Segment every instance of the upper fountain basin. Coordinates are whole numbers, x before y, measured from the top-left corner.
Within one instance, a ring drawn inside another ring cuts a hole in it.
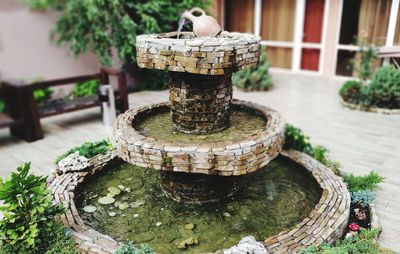
[[[194,32],[181,32],[178,40],[178,32],[173,32],[161,34],[150,34],[137,36],[136,51],[137,49],[137,62],[139,67],[144,68],[164,70],[179,72],[184,72],[207,75],[223,75],[230,72],[245,69],[257,65],[260,53],[260,37],[251,34],[241,33],[234,33],[223,31],[218,37],[195,37]]]

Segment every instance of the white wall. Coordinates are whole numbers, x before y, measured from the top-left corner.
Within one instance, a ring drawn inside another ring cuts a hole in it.
[[[30,11],[22,4],[17,0],[0,0],[0,79],[25,79],[30,80],[38,78],[48,79],[96,73],[99,69],[96,59],[93,54],[89,53],[78,58],[72,56],[67,47],[60,47],[52,44],[49,40],[49,32],[57,18],[57,14],[53,13],[37,12]]]

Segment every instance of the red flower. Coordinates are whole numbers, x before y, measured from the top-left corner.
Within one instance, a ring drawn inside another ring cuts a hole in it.
[[[350,225],[349,223],[349,229],[352,231],[359,231],[360,230],[360,226],[359,225],[355,223],[351,223]]]

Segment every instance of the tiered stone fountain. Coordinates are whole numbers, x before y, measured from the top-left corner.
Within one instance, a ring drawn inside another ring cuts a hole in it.
[[[134,165],[161,170],[163,190],[175,200],[196,203],[200,203],[218,201],[233,194],[240,189],[242,176],[263,167],[278,155],[282,148],[284,138],[283,129],[283,122],[277,111],[248,102],[232,100],[232,86],[231,77],[233,72],[257,65],[260,53],[260,37],[248,34],[223,32],[215,37],[196,37],[193,32],[184,32],[177,38],[178,32],[173,33],[142,35],[137,37],[137,59],[139,67],[166,70],[169,74],[169,103],[154,104],[143,108],[128,111],[119,117],[115,129],[115,135],[119,157]],[[160,140],[142,133],[134,127],[142,121],[152,115],[169,109],[173,125],[177,132],[199,135],[207,135],[212,133],[221,132],[229,127],[232,112],[248,112],[264,119],[265,127],[242,139],[231,139],[228,143],[223,141],[210,143],[201,142],[187,143]]]
[[[119,116],[114,129],[116,149],[89,159],[87,168],[63,173],[50,184],[55,202],[63,203],[67,210],[60,220],[71,229],[71,235],[75,238],[82,253],[113,253],[124,242],[132,240],[137,244],[149,243],[156,252],[167,253],[237,253],[220,250],[236,245],[243,236],[253,235],[260,243],[254,243],[261,248],[265,247],[269,253],[297,253],[302,247],[325,242],[333,242],[342,236],[349,218],[350,196],[344,183],[325,166],[303,153],[291,150],[281,152],[284,139],[284,124],[277,111],[252,103],[232,99],[232,89],[231,76],[233,72],[257,65],[261,40],[253,35],[237,33],[221,32],[213,26],[200,26],[194,23],[194,32],[143,35],[137,37],[137,60],[140,67],[169,71],[170,101],[130,110]],[[207,23],[216,23],[203,15]],[[271,162],[280,152],[282,156]],[[204,37],[194,36],[199,35],[213,35]]]

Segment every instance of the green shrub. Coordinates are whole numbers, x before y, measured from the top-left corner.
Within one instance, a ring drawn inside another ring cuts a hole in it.
[[[50,99],[52,94],[53,94],[54,90],[49,87],[44,87],[46,88],[39,88],[34,90],[33,95],[34,98],[37,103],[40,103],[49,99]]]
[[[98,93],[100,85],[100,81],[98,80],[89,80],[91,81],[80,82],[78,83],[74,86],[72,91],[71,94],[74,97],[82,97],[94,95]]]
[[[4,112],[5,108],[5,103],[4,99],[0,97],[0,114]]]
[[[289,124],[286,124],[285,129],[285,138],[284,149],[292,149],[300,151],[305,153],[309,155],[331,169],[335,174],[340,175],[339,168],[340,170],[340,164],[333,160],[329,159],[328,152],[327,148],[321,146],[317,146],[313,147],[311,143],[310,144],[309,139],[302,130]]]
[[[0,208],[3,213],[4,218],[0,222],[0,237],[3,246],[8,246],[8,248],[21,249],[20,253],[24,250],[29,250],[29,253],[41,253],[43,246],[47,245],[46,240],[49,230],[54,224],[53,218],[64,211],[64,208],[58,205],[53,205],[51,196],[46,186],[46,177],[41,177],[33,175],[29,173],[30,167],[30,163],[27,163],[17,168],[17,171],[12,173],[10,177],[0,181],[0,199],[5,202]]]
[[[362,229],[360,233],[356,234],[356,235],[343,240],[339,240],[333,245],[324,243],[317,247],[315,246],[311,246],[300,251],[300,254],[355,254],[375,254],[394,253],[379,246],[375,239],[379,234],[379,229],[374,229],[370,230]]]
[[[312,146],[309,141],[309,137],[307,137],[301,129],[289,124],[286,124],[285,129],[285,139],[284,148],[287,149],[293,149],[304,152],[308,154],[311,154],[312,150]]]
[[[94,156],[99,154],[103,154],[110,150],[112,148],[112,144],[109,141],[105,140],[100,140],[102,141],[92,142],[86,142],[80,146],[72,148],[65,153],[58,157],[57,158],[55,162],[57,164],[58,162],[66,157],[71,154],[77,152],[82,156],[87,157],[85,158],[90,158]]]
[[[251,91],[255,90],[260,91],[264,91],[270,89],[273,85],[271,76],[269,74],[269,67],[270,65],[267,60],[267,52],[263,48],[260,58],[260,62],[256,67],[252,67],[238,72],[234,73],[232,77],[232,81],[235,86],[239,88],[247,91]]]
[[[351,201],[353,204],[357,204],[361,205],[365,207],[370,204],[375,200],[375,194],[373,191],[369,190],[358,190],[360,191],[351,192]]]
[[[362,90],[362,94],[367,96],[368,100],[363,102],[364,104],[392,109],[396,108],[400,108],[400,70],[395,68],[393,65],[387,65],[378,69],[373,76],[371,82],[368,87],[367,87]]]
[[[113,254],[154,254],[154,252],[151,248],[150,246],[142,244],[140,247],[136,247],[132,241],[131,241],[117,249],[115,253]]]
[[[360,91],[362,86],[362,82],[357,80],[349,80],[344,83],[339,92],[340,95],[345,101],[355,103],[359,103],[360,99]]]
[[[112,49],[116,49],[120,60],[123,65],[136,63],[136,51],[135,47],[137,35],[164,32],[176,31],[178,26],[178,22],[183,11],[196,6],[205,9],[210,5],[210,1],[206,0],[165,0],[153,1],[133,0],[129,1],[117,0],[87,1],[77,0],[24,0],[31,8],[41,10],[56,9],[60,11],[59,17],[51,33],[51,38],[58,44],[67,45],[74,55],[79,55],[91,50],[98,58],[101,64],[109,66],[112,64]]]
[[[351,62],[353,69],[357,74],[360,80],[364,81],[365,82],[372,77],[371,76],[373,73],[373,69],[375,60],[378,59],[377,52],[377,47],[374,45],[370,44],[367,40],[362,38],[358,38],[356,42],[359,48],[358,53],[359,58],[353,59]]]
[[[354,192],[364,190],[368,190],[372,191],[376,189],[377,185],[382,182],[384,178],[379,175],[376,171],[371,171],[368,175],[364,176],[356,176],[352,174],[347,174],[343,176],[344,180],[347,184],[350,192]]]
[[[24,247],[13,245],[8,245],[0,246],[0,254],[79,254],[76,248],[76,244],[74,240],[67,234],[64,227],[56,222],[46,230],[47,234],[46,234],[42,245],[35,249],[29,248],[28,250]]]

